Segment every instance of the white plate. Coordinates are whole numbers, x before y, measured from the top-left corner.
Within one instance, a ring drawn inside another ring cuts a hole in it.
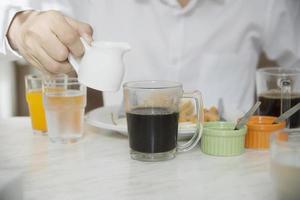
[[[117,120],[113,120],[117,123],[115,124],[113,123],[112,118],[112,112],[114,116],[117,116],[118,108],[118,106],[109,106],[107,107],[101,107],[91,111],[86,115],[85,119],[87,123],[93,126],[104,129],[115,131],[120,133],[124,135],[128,135],[127,133],[127,129],[126,118],[122,118]],[[187,138],[192,136],[195,130],[195,124],[191,123],[187,122],[189,123],[179,123],[179,130],[178,137],[181,138]]]

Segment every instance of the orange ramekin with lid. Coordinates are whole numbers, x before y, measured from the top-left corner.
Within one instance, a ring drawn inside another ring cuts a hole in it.
[[[245,140],[245,147],[248,148],[261,149],[265,149],[269,148],[269,142],[271,133],[278,130],[285,128],[286,123],[284,121],[276,124],[272,124],[272,123],[276,118],[277,117],[265,116],[254,116],[249,119],[249,120],[247,124],[248,129]]]

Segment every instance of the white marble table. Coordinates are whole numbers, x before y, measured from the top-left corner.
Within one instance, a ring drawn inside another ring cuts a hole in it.
[[[271,200],[275,199],[269,172],[269,153],[265,151],[247,151],[244,155],[235,157],[213,157],[204,154],[197,148],[190,152],[180,154],[174,159],[169,161],[153,163],[148,163],[131,160],[129,156],[129,150],[127,138],[118,134],[94,128],[87,127],[86,136],[80,143],[63,145],[50,143],[46,136],[32,135],[29,118],[13,118],[0,121],[0,173],[8,169],[14,169],[23,171],[23,180],[24,200],[49,200],[56,199],[60,200],[125,199],[152,200],[167,199],[228,200]]]

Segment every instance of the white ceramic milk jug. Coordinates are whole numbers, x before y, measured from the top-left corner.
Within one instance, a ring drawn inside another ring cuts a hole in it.
[[[75,58],[71,53],[69,56],[69,61],[74,68],[78,75],[78,80],[83,84],[94,89],[104,91],[117,91],[120,87],[124,76],[125,70],[123,59],[123,55],[130,50],[130,46],[126,43],[122,43],[101,41],[96,41],[92,42],[91,47],[82,37],[81,40],[85,48],[85,52],[82,58]]]

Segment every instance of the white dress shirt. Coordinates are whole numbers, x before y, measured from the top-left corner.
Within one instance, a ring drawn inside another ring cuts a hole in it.
[[[2,0],[1,13],[0,19],[1,23],[0,33],[2,37],[0,48],[1,54],[10,54],[9,46],[5,40],[5,36],[9,21],[16,11],[26,9],[36,9],[40,10],[57,9],[80,20],[90,23],[94,30],[94,40],[101,40],[129,42],[133,50],[125,56],[126,73],[123,81],[144,80],[148,79],[178,81],[183,83],[184,89],[191,90],[197,89],[202,92],[205,106],[217,106],[220,101],[224,104],[225,113],[232,111],[246,111],[253,104],[255,89],[255,72],[258,59],[262,51],[265,51],[268,57],[275,60],[281,65],[287,67],[295,67],[300,65],[300,0],[191,0],[187,6],[182,8],[176,0],[80,0],[64,1],[60,0],[54,1],[20,1]],[[122,98],[122,89],[116,93],[104,93],[104,101],[106,105],[119,104]]]

